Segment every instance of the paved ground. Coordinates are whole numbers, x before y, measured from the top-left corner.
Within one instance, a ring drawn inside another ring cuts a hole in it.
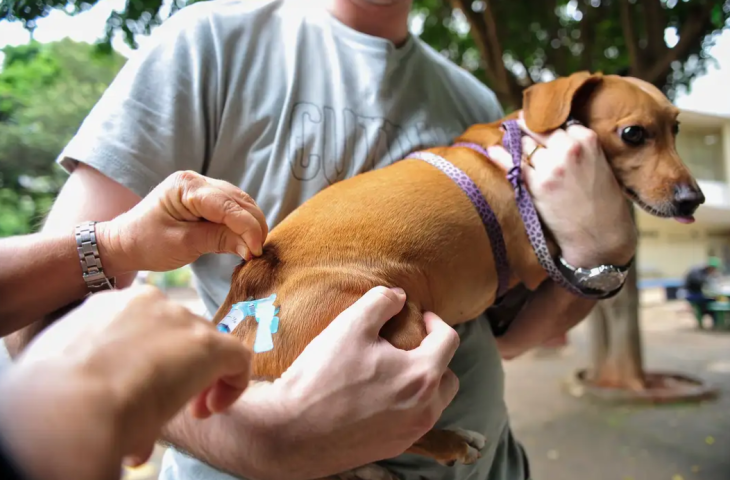
[[[570,346],[559,354],[527,356],[506,364],[507,378],[507,399],[515,432],[530,454],[535,480],[730,480],[730,335],[699,332],[681,304],[665,304],[655,301],[646,301],[642,316],[646,363],[649,369],[673,370],[698,376],[719,386],[722,394],[718,400],[700,405],[681,405],[661,408],[607,407],[568,395],[562,385],[569,373],[586,364],[587,351],[585,326],[581,326],[570,333]],[[150,480],[156,477],[162,449],[158,449],[151,462],[139,469],[126,472],[125,480]],[[179,300],[196,310],[200,308],[198,302],[181,296]]]
[[[571,346],[561,355],[549,357],[535,355],[507,364],[507,397],[516,434],[524,443],[530,454],[536,480],[729,480],[730,473],[730,335],[696,332],[690,316],[673,306],[666,305],[644,310],[644,338],[646,363],[649,369],[670,370],[692,374],[717,385],[722,390],[718,400],[700,405],[684,405],[661,407],[609,407],[574,398],[565,393],[563,382],[569,372],[586,364],[586,329],[580,327],[570,334]]]

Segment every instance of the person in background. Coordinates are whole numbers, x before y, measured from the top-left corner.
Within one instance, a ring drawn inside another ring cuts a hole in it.
[[[710,257],[705,265],[694,267],[686,275],[684,284],[685,294],[685,300],[696,309],[697,319],[699,324],[699,328],[703,328],[702,320],[706,314],[713,315],[708,309],[708,304],[715,300],[718,292],[717,281],[721,273],[722,267],[722,261],[716,257]]]

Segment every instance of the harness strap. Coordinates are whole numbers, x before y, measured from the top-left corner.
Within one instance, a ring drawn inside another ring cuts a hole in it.
[[[506,132],[504,139],[505,148],[512,154],[513,166],[507,176],[512,184],[515,191],[517,206],[526,229],[529,240],[541,266],[545,269],[551,279],[562,287],[575,294],[584,298],[594,298],[586,295],[567,280],[560,271],[550,253],[543,232],[539,218],[529,193],[526,188],[522,188],[523,181],[521,168],[522,162],[522,144],[521,140],[523,133],[516,120],[510,120],[503,123]]]
[[[422,160],[439,169],[458,185],[468,197],[480,215],[491,244],[498,278],[497,299],[507,292],[510,276],[510,270],[505,243],[501,227],[493,210],[475,183],[464,172],[444,158],[430,152],[420,151],[409,154],[406,158]]]

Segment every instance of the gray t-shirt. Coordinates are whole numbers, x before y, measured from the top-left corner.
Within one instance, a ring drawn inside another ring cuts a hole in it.
[[[389,41],[357,32],[335,20],[324,8],[296,0],[219,0],[187,6],[158,28],[148,45],[129,60],[58,159],[68,171],[82,161],[143,196],[172,172],[188,169],[231,182],[254,197],[273,228],[296,207],[322,189],[355,174],[391,164],[415,149],[448,143],[472,124],[497,120],[503,113],[492,92],[467,72],[454,65],[414,36],[398,49]],[[472,466],[443,467],[426,458],[407,454],[384,463],[407,479],[524,480],[523,454],[511,436],[504,398],[504,382],[501,361],[488,323],[483,317],[458,327],[462,343],[450,366],[460,378],[460,392],[437,424],[479,431],[489,439],[480,461]],[[193,264],[197,285],[210,315],[226,298],[233,269],[240,259],[231,255],[205,255]],[[232,478],[172,449],[165,456],[161,478],[181,480],[222,480]]]

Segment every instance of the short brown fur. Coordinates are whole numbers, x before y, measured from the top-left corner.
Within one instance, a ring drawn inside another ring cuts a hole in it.
[[[494,303],[497,285],[494,260],[489,239],[474,206],[454,182],[437,169],[419,160],[404,160],[387,167],[350,178],[326,188],[298,208],[269,233],[262,256],[236,268],[229,294],[213,320],[219,322],[235,302],[276,294],[280,320],[272,351],[255,355],[253,369],[256,379],[277,379],[315,336],[346,308],[373,286],[401,286],[407,293],[406,307],[380,333],[396,347],[413,350],[426,335],[421,312],[431,310],[453,326],[477,317]],[[671,129],[678,112],[664,96],[637,80],[581,72],[569,77],[533,86],[524,93],[524,112],[527,125],[536,132],[548,132],[562,126],[570,114],[595,131],[619,182],[658,213],[671,210],[673,189],[681,182],[697,190],[697,184],[676,153]],[[547,277],[531,247],[514,200],[514,194],[502,168],[469,149],[461,147],[438,147],[429,149],[463,170],[478,186],[496,214],[504,233],[511,270],[510,287],[521,283],[533,290]],[[431,431],[408,451],[431,457],[443,463],[469,462],[469,443],[453,431]],[[472,141],[486,147],[502,143],[503,132],[500,121],[471,127],[456,141]],[[623,145],[616,129],[637,122],[654,132],[652,143],[638,149]],[[233,333],[252,347],[257,322],[244,320]],[[558,246],[551,242],[552,252],[558,252]]]

